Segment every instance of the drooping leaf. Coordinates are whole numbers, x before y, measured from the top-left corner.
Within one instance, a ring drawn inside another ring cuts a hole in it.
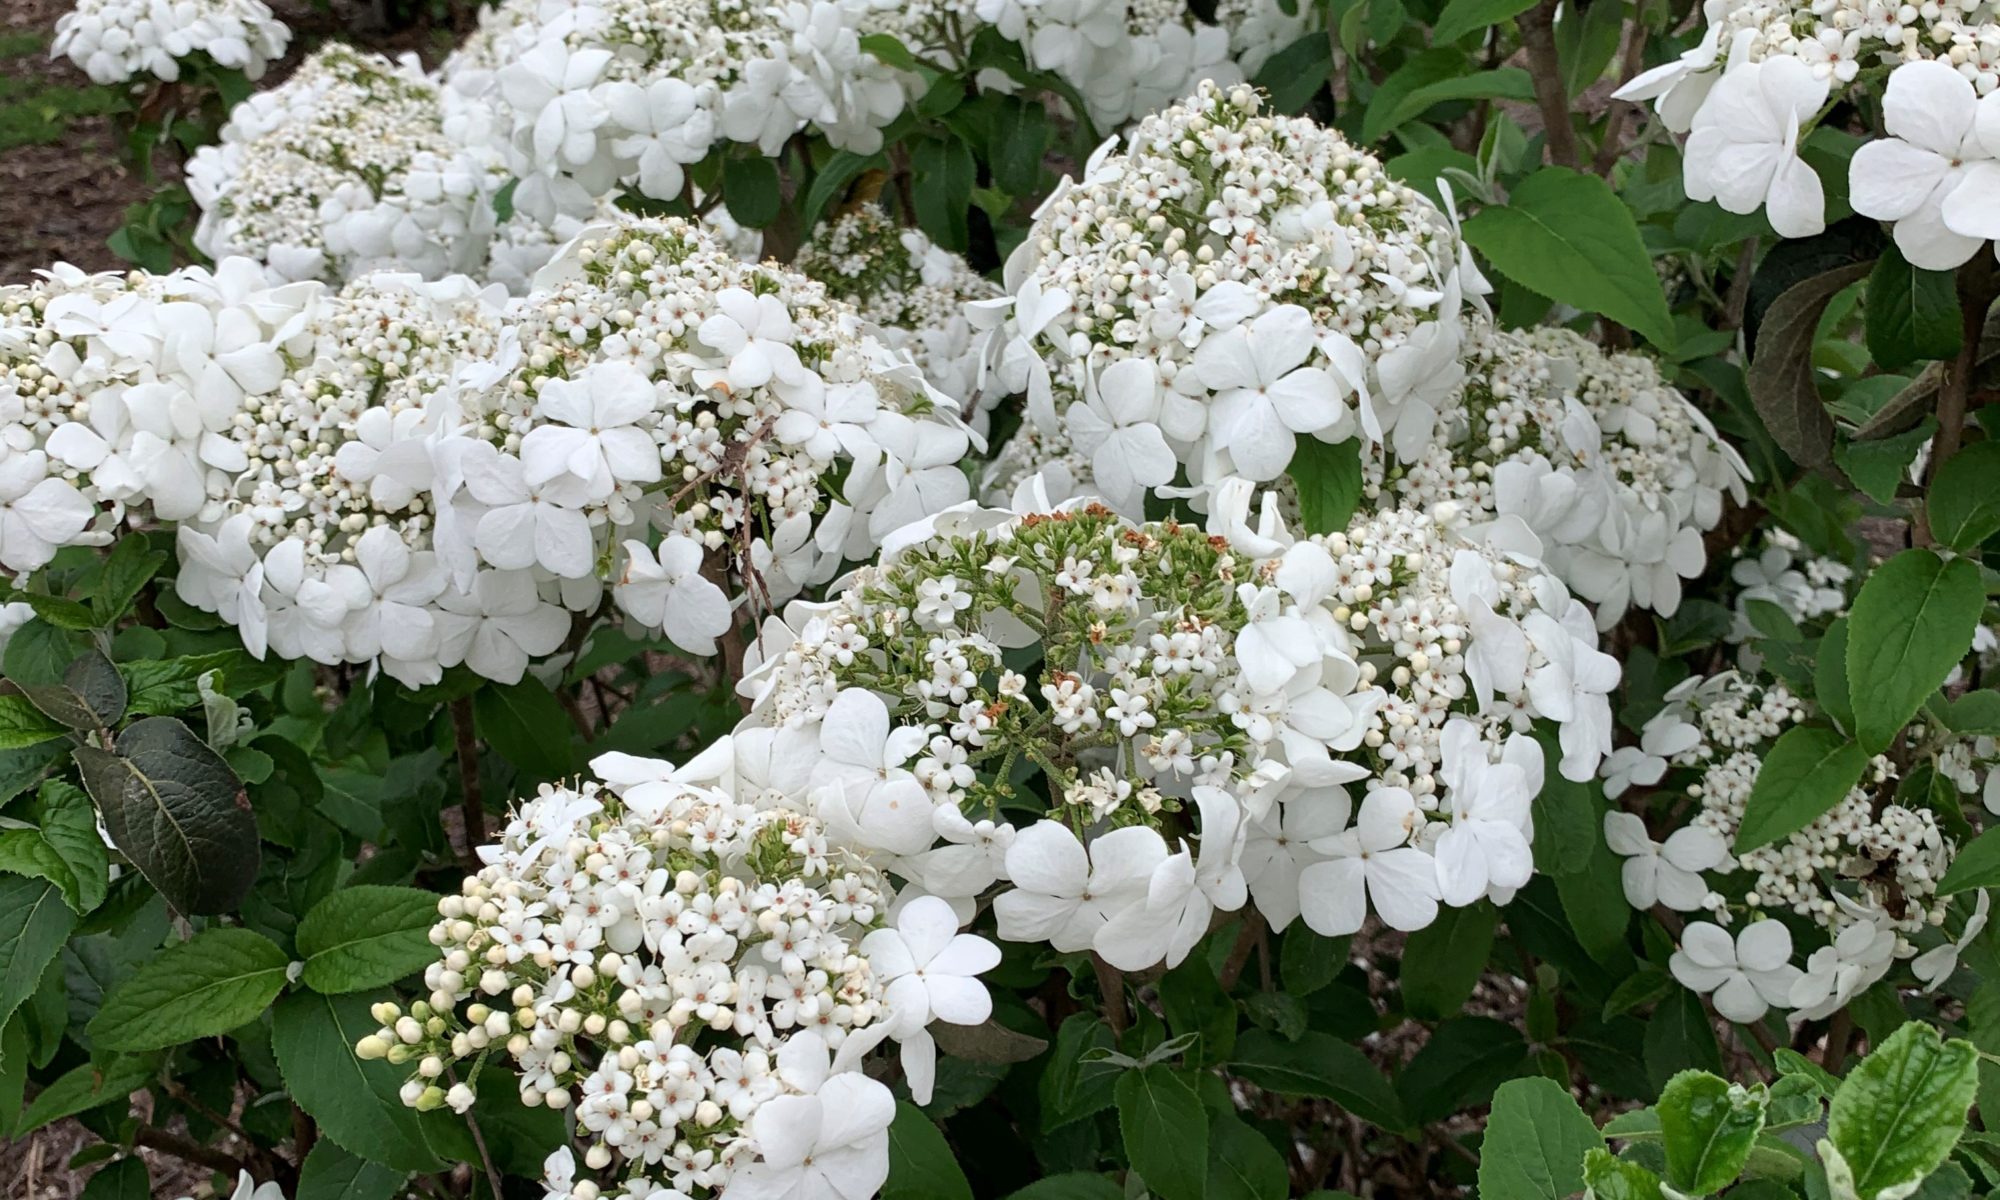
[[[12,874],[0,874],[0,1027],[34,993],[48,965],[60,951],[75,926],[77,918],[64,901],[60,888],[48,879]]]
[[[1206,1192],[1207,1200],[1285,1200],[1289,1193],[1289,1178],[1284,1158],[1268,1139],[1240,1119],[1224,1117],[1212,1121],[1210,1132],[1210,1161]]]
[[[897,1103],[895,1116],[889,1130],[889,1177],[880,1194],[882,1200],[973,1200],[971,1187],[950,1146],[938,1128],[922,1110],[907,1100]]]
[[[1757,331],[1753,357],[1745,377],[1752,400],[1770,435],[1792,460],[1805,467],[1821,467],[1830,464],[1835,428],[1818,393],[1812,353],[1820,321],[1828,304],[1839,293],[1868,274],[1872,262],[1853,262],[1802,280],[1783,292],[1769,307]]]
[[[1893,243],[1886,244],[1868,280],[1864,302],[1866,343],[1871,354],[1883,370],[1896,371],[1917,360],[1951,358],[1962,345],[1962,316],[1952,273],[1914,268]]]
[[[1294,1043],[1262,1030],[1249,1030],[1239,1036],[1230,1061],[1230,1071],[1267,1090],[1290,1096],[1311,1096],[1332,1100],[1361,1118],[1390,1129],[1402,1129],[1406,1123],[1397,1095],[1376,1067],[1360,1050],[1328,1033],[1311,1031]]]
[[[14,1138],[22,1137],[55,1121],[114,1103],[123,1103],[135,1091],[146,1085],[154,1077],[155,1067],[150,1058],[118,1054],[105,1064],[86,1062],[65,1073],[35,1096],[21,1115],[12,1131]]]
[[[1938,687],[1969,648],[1985,602],[1978,566],[1966,558],[1945,559],[1925,548],[1903,551],[1875,570],[1864,583],[1849,613],[1847,673],[1859,744],[1870,753],[1880,753]]]
[[[531,675],[513,685],[485,685],[473,695],[475,729],[488,747],[526,773],[539,779],[554,779],[569,773],[575,766],[567,716],[550,690]]]
[[[289,958],[273,941],[247,928],[213,927],[157,955],[110,993],[88,1027],[94,1044],[103,1049],[134,1052],[163,1048],[226,1032],[257,1018],[284,987]]]
[[[2000,448],[2000,442],[1986,441],[1965,446],[1938,468],[1926,497],[1931,534],[1942,544],[1969,553],[2000,531]]]
[[[234,910],[256,877],[260,846],[257,824],[242,785],[225,761],[180,721],[165,717],[147,717],[132,723],[117,738],[115,752],[81,745],[74,751],[81,773],[114,843],[178,911],[202,915]]]

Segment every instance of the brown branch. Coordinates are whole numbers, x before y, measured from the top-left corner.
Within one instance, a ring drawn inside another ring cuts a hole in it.
[[[1094,951],[1090,955],[1104,1005],[1106,1021],[1115,1037],[1122,1037],[1128,1024],[1122,975]]]
[[[1227,992],[1235,986],[1252,953],[1259,943],[1263,925],[1261,916],[1255,912],[1244,915],[1241,919],[1241,930],[1217,978],[1222,989]]]
[[[233,1177],[247,1168],[242,1160],[219,1150],[153,1127],[141,1127],[134,1137],[134,1144],[161,1152]]]
[[[486,833],[474,721],[470,697],[458,697],[450,703],[450,712],[454,730],[455,755],[461,776],[461,811],[465,849],[464,860],[470,870],[477,867],[476,849],[486,841]]]
[[[1626,149],[1624,135],[1630,113],[1637,107],[1636,102],[1622,103],[1614,101],[1605,123],[1602,138],[1592,164],[1593,172],[1607,179]],[[1648,29],[1643,20],[1632,22],[1628,29],[1621,64],[1620,79],[1630,79],[1641,72]]]
[[[1581,169],[1584,163],[1571,121],[1554,34],[1554,20],[1560,0],[1540,0],[1536,5],[1521,13],[1517,18],[1523,48],[1527,55],[1534,92],[1544,125],[1546,154],[1550,163]]]
[[[1987,313],[2000,293],[2000,276],[1993,256],[1978,252],[1957,274],[1956,285],[1961,311],[1962,343],[1945,376],[1937,397],[1936,416],[1939,425],[1926,473],[1926,486],[1934,484],[1940,469],[1960,449],[1978,365],[1980,346],[1985,330]],[[1912,541],[1917,545],[1930,545],[1931,537],[1926,516],[1921,506],[1916,514]]]

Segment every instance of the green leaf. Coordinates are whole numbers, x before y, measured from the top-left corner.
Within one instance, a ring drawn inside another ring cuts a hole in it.
[[[1815,699],[1823,710],[1851,735],[1854,727],[1853,709],[1847,675],[1848,617],[1840,616],[1829,625],[1817,651],[1813,683]]]
[[[1491,950],[1499,914],[1495,906],[1483,900],[1467,907],[1441,909],[1435,922],[1409,936],[1401,960],[1400,980],[1405,1010],[1415,1018],[1436,1020],[1458,1013],[1471,994],[1485,968]]]
[[[40,1092],[21,1115],[12,1132],[14,1137],[20,1138],[53,1122],[115,1102],[125,1102],[132,1093],[145,1086],[154,1077],[155,1067],[148,1058],[119,1054],[105,1064],[86,1062],[70,1070]]]
[[[1874,1200],[1883,1189],[1913,1183],[1937,1168],[1960,1138],[1975,1096],[1978,1055],[1972,1044],[1961,1039],[1944,1040],[1933,1026],[1915,1020],[1902,1025],[1851,1072],[1832,1098],[1826,1136],[1851,1171],[1861,1200]]]
[[[109,1163],[91,1176],[81,1195],[81,1200],[149,1200],[152,1195],[150,1176],[144,1162],[138,1158],[128,1157]]]
[[[66,668],[63,683],[25,686],[21,691],[44,715],[71,730],[98,731],[115,725],[124,712],[127,700],[126,684],[117,669],[105,655],[93,648],[76,657]]]
[[[0,750],[12,750],[35,745],[65,735],[65,727],[49,718],[22,693],[0,694]]]
[[[1431,30],[1432,45],[1442,45],[1457,41],[1467,34],[1510,19],[1534,6],[1534,0],[1448,0]]]
[[[42,620],[59,628],[78,632],[89,631],[97,628],[98,622],[88,607],[74,600],[34,593],[18,593],[20,599],[28,603]]]
[[[204,915],[235,910],[256,878],[260,851],[258,828],[244,789],[224,760],[180,721],[165,717],[146,717],[131,724],[118,736],[116,753],[81,745],[72,752],[114,843],[177,910],[187,914]]]
[[[367,1161],[348,1153],[332,1141],[323,1139],[314,1144],[301,1169],[296,1200],[391,1200],[400,1192],[407,1173]]]
[[[1271,109],[1278,114],[1293,115],[1301,112],[1326,83],[1333,66],[1332,47],[1324,32],[1314,30],[1304,34],[1268,59],[1253,82],[1270,93]]]
[[[1461,1015],[1441,1023],[1396,1077],[1395,1089],[1409,1125],[1422,1125],[1441,1120],[1462,1109],[1489,1102],[1498,1086],[1522,1072],[1531,1052],[1520,1030],[1508,1023],[1485,1016]]]
[[[1994,485],[2000,477],[2000,442],[1986,441],[1966,446],[1938,467],[1927,497],[1928,514],[1932,535],[1943,544],[1968,553],[2000,532],[2000,488]]]
[[[1601,812],[1594,808],[1587,832],[1591,840],[1588,852],[1580,856],[1580,869],[1554,874],[1554,882],[1564,912],[1579,943],[1594,960],[1610,965],[1625,955],[1625,939],[1632,915],[1629,903],[1623,903],[1622,860],[1610,850],[1603,837]]]
[[[723,191],[725,203],[731,217],[746,228],[761,229],[773,223],[781,212],[783,201],[782,187],[777,167],[773,160],[757,155],[730,158],[723,166]]]
[[[77,920],[63,900],[60,888],[46,879],[6,874],[0,876],[0,1027],[36,991],[45,969],[61,950]]]
[[[1963,321],[1952,272],[1917,269],[1910,265],[1893,243],[1886,245],[1868,280],[1864,301],[1866,344],[1878,367],[1893,372],[1920,359],[1951,359],[1962,345]]]
[[[1764,314],[1755,334],[1754,354],[1745,378],[1753,403],[1771,437],[1796,463],[1812,469],[1829,465],[1835,429],[1819,394],[1813,352],[1821,319],[1832,298],[1868,274],[1873,261],[1852,262],[1797,281],[1775,299]]]
[[[95,813],[87,796],[74,785],[59,779],[44,782],[30,811],[33,828],[0,830],[0,870],[36,876],[57,884],[70,908],[80,916],[93,911],[104,899],[109,883],[109,859],[97,829]]]
[[[884,64],[899,70],[914,72],[918,69],[917,60],[898,38],[888,33],[872,33],[859,37],[859,48],[864,52],[872,55]]]
[[[371,999],[357,995],[330,997],[310,992],[296,992],[280,1001],[273,1010],[271,1042],[287,1091],[300,1108],[317,1121],[322,1132],[349,1153],[403,1171],[432,1171],[440,1165],[419,1129],[416,1113],[401,1102],[398,1093],[407,1072],[382,1060],[363,1061],[354,1054],[354,1045],[379,1027],[370,1014]]]
[[[920,228],[943,248],[963,254],[968,248],[967,214],[972,190],[976,182],[976,166],[970,148],[962,138],[931,138],[916,141],[910,151],[914,177],[913,198],[917,222]]]
[[[436,959],[438,954],[428,934],[438,920],[438,895],[419,889],[365,884],[336,891],[315,905],[300,924],[296,936],[297,951],[305,960],[302,982],[322,993],[350,992],[387,985],[423,968]]]
[[[118,541],[107,558],[91,595],[91,604],[100,625],[108,627],[126,612],[137,595],[169,557],[164,551],[152,550],[146,538],[128,535]]]
[[[524,772],[538,779],[554,779],[569,773],[575,766],[570,723],[559,702],[547,687],[530,675],[515,685],[486,685],[472,696],[476,731],[488,747]]]
[[[1528,71],[1518,67],[1502,67],[1493,69],[1464,72],[1416,87],[1386,106],[1371,101],[1364,122],[1364,139],[1375,142],[1437,104],[1459,100],[1500,99],[1526,102],[1534,100],[1533,86]]]
[[[1714,1030],[1699,996],[1681,987],[1656,1007],[1645,1027],[1643,1042],[1643,1057],[1647,1076],[1662,1088],[1680,1070],[1695,1068],[1718,1072],[1722,1070],[1721,1054]]]
[[[1041,1179],[1009,1195],[1005,1200],[1124,1200],[1125,1193],[1117,1184],[1103,1175],[1085,1172],[1070,1172]]]
[[[1732,850],[1741,855],[1803,829],[1839,803],[1857,783],[1870,758],[1862,748],[1837,731],[1816,726],[1795,726],[1785,731],[1766,755],[1751,792]]]
[[[1588,1194],[1598,1200],[1661,1200],[1660,1178],[1640,1164],[1617,1158],[1604,1148],[1591,1148],[1584,1158],[1583,1175]]]
[[[907,1101],[899,1101],[889,1132],[889,1176],[880,1194],[882,1200],[973,1200],[971,1187],[950,1146],[937,1126],[915,1105]]]
[[[1533,291],[1586,312],[1601,314],[1638,332],[1658,346],[1671,346],[1675,338],[1662,290],[1631,213],[1602,179],[1561,167],[1543,167],[1514,187],[1506,205],[1488,206],[1464,223],[1464,236],[1500,272]]]
[[[1361,497],[1362,475],[1359,438],[1351,438],[1341,443],[1327,443],[1307,434],[1299,438],[1288,472],[1296,487],[1302,523],[1306,532],[1324,534],[1345,531]]]
[[[1294,1043],[1262,1030],[1248,1030],[1238,1037],[1229,1070],[1259,1087],[1288,1096],[1309,1096],[1332,1100],[1363,1119],[1392,1130],[1407,1126],[1398,1097],[1378,1068],[1358,1049],[1327,1032],[1311,1031]]]
[[[1157,1064],[1124,1072],[1116,1084],[1117,1110],[1127,1158],[1154,1194],[1165,1200],[1203,1200],[1208,1167],[1209,1115],[1194,1089],[1167,1064]]]
[[[995,184],[1011,196],[1033,195],[1039,191],[1044,169],[1043,163],[1052,133],[1046,105],[1037,101],[1007,103],[997,110],[990,167]]]
[[[1846,440],[1835,446],[1834,460],[1864,493],[1880,504],[1893,504],[1918,452],[1937,432],[1935,419],[1926,417],[1922,422],[1903,433],[1875,440]]]
[[[37,617],[16,630],[0,653],[0,674],[17,684],[26,685],[58,682],[76,651],[74,636]],[[4,733],[0,733],[0,748],[4,748]]]
[[[112,991],[88,1027],[94,1045],[104,1049],[133,1052],[164,1048],[232,1030],[258,1017],[285,986],[289,956],[267,937],[242,927],[212,927],[154,957]]]
[[[1913,549],[1902,552],[1875,570],[1863,585],[1849,613],[1848,678],[1855,715],[1857,740],[1871,754],[1883,751],[1968,650],[1985,603],[1978,565],[1964,557],[1947,561],[1931,550]]]
[[[888,162],[884,154],[862,155],[844,151],[834,153],[813,178],[801,219],[806,228],[814,229],[829,206],[844,193],[850,183],[868,169],[887,170]]]
[[[1311,930],[1301,922],[1293,922],[1282,935],[1279,963],[1280,976],[1286,991],[1301,998],[1311,995],[1332,983],[1346,965],[1350,938],[1328,938]]]
[[[1481,1200],[1561,1200],[1582,1189],[1584,1157],[1589,1150],[1603,1150],[1603,1137],[1564,1087],[1544,1077],[1511,1080],[1497,1090],[1480,1151],[1478,1186]]]
[[[1938,886],[1938,895],[1943,897],[1974,889],[2000,886],[2000,827],[1990,827],[1969,843],[1962,846]]]
[[[1285,1200],[1289,1193],[1289,1176],[1284,1158],[1268,1139],[1240,1119],[1224,1117],[1214,1121],[1210,1130],[1210,1160],[1206,1191],[1207,1200]]]
[[[1719,1077],[1700,1071],[1684,1071],[1674,1076],[1663,1091],[1656,1107],[1660,1120],[1667,1166],[1666,1182],[1685,1195],[1697,1196],[1717,1192],[1741,1174],[1765,1121],[1765,1102],[1762,1092],[1736,1087]]]

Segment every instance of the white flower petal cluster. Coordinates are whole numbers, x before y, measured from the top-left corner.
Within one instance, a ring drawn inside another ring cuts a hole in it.
[[[980,353],[963,307],[969,302],[993,298],[999,289],[970,268],[963,258],[940,248],[919,230],[899,227],[880,207],[868,203],[824,221],[794,259],[794,269],[825,285],[830,294],[854,305],[863,317],[873,323],[891,349],[908,352],[932,385],[966,410],[976,393]],[[981,410],[966,414],[981,423],[987,414]]]
[[[1524,731],[1537,716],[1559,725],[1565,776],[1586,779],[1608,747],[1617,662],[1599,652],[1588,612],[1533,562],[1467,540],[1426,513],[1402,509],[1360,515],[1345,532],[1294,539],[1269,497],[1255,514],[1250,483],[1230,479],[1211,496],[1208,531],[1171,523],[1132,525],[1095,500],[1053,508],[1031,494],[1018,512],[961,506],[902,532],[829,603],[797,605],[763,630],[741,689],[754,707],[737,737],[740,770],[786,793],[806,786],[834,844],[859,849],[928,892],[967,906],[1005,880],[993,903],[1002,938],[1095,952],[1121,970],[1182,961],[1215,914],[1254,902],[1279,927],[1298,917],[1328,936],[1355,931],[1371,909],[1396,929],[1426,926],[1440,907],[1511,896],[1532,874],[1530,803],[1544,782],[1543,751]],[[1040,772],[1047,798],[1022,784],[1020,766]],[[1046,815],[1016,827],[1023,802]]]
[[[220,67],[240,70],[250,81],[261,78],[271,62],[283,56],[292,33],[263,0],[77,0],[75,7],[58,18],[51,56],[66,56],[99,84],[119,84],[143,73],[168,83],[179,80],[182,60],[201,53]]]
[[[768,609],[874,550],[886,532],[966,498],[969,435],[912,364],[876,341],[853,311],[784,267],[741,264],[682,221],[631,221],[578,240],[529,299],[508,310],[464,279],[376,274],[331,294],[314,282],[273,287],[247,259],[155,279],[57,273],[42,284],[0,292],[0,566],[17,574],[44,566],[61,546],[104,541],[122,520],[177,525],[180,598],[235,625],[253,653],[375,666],[410,686],[425,686],[456,665],[507,683],[566,642],[574,622],[617,610],[644,636],[663,634],[688,652],[712,654],[741,600]]]
[[[1814,715],[1809,704],[1769,677],[1733,672],[1685,680],[1667,693],[1665,707],[1645,725],[1639,746],[1622,748],[1603,762],[1609,796],[1661,786],[1682,790],[1695,804],[1683,822],[1657,842],[1640,814],[1614,811],[1605,818],[1606,843],[1622,858],[1625,894],[1635,907],[1706,913],[1711,920],[1689,925],[1673,971],[1691,989],[1717,992],[1717,1009],[1736,1021],[1756,1020],[1767,1006],[1794,1009],[1793,1020],[1823,1018],[1886,974],[1895,962],[1917,956],[1922,942],[1940,941],[1924,952],[1919,979],[1934,987],[1954,969],[1958,947],[1984,924],[1984,897],[1959,940],[1937,934],[1954,908],[1936,889],[1959,847],[1927,803],[1904,801],[1888,759],[1877,757],[1850,794],[1803,830],[1741,855],[1730,849],[1769,747],[1784,731]],[[1970,793],[1995,774],[2000,752],[1990,741],[1914,727],[1911,737],[1938,754],[1938,770]],[[1793,950],[1789,933],[1779,947],[1771,916],[1787,912],[1822,930],[1826,943]],[[1730,952],[1727,925],[1747,919]]]
[[[1204,84],[1192,99],[1138,123],[1119,154],[1110,143],[1091,160],[1081,183],[1066,183],[1049,199],[1006,271],[1011,296],[970,306],[972,322],[987,331],[983,401],[1025,392],[1028,419],[1045,440],[1064,434],[1092,464],[1095,492],[1123,512],[1134,513],[1141,492],[1171,482],[1177,462],[1197,486],[1231,474],[1266,483],[1285,472],[1303,435],[1332,443],[1360,437],[1412,454],[1433,436],[1438,409],[1460,382],[1462,247],[1447,216],[1418,193],[1390,179],[1376,160],[1309,120],[1263,116],[1255,90]]]
[[[1664,123],[1675,132],[1692,132],[1683,165],[1690,198],[1715,200],[1731,212],[1748,213],[1765,207],[1775,231],[1786,238],[1812,235],[1824,226],[1822,182],[1798,154],[1799,142],[1830,106],[1857,84],[1869,84],[1887,69],[1881,104],[1890,137],[1866,142],[1850,163],[1850,197],[1856,212],[1897,223],[1895,237],[1909,262],[1928,269],[1955,268],[2000,232],[2000,206],[1992,199],[2000,179],[2000,112],[1985,102],[2000,86],[2000,15],[1976,0],[1894,5],[1875,0],[1704,0],[1704,39],[1677,59],[1637,75],[1615,94],[1624,100],[1654,101]]]
[[[682,196],[687,168],[727,142],[754,145],[766,156],[776,155],[793,134],[809,127],[841,149],[870,154],[881,146],[881,130],[902,111],[916,77],[887,65],[860,45],[864,35],[903,32],[912,14],[872,0],[802,0],[777,5],[728,0],[511,0],[482,12],[480,30],[445,63],[440,74],[454,96],[454,126],[468,143],[488,146],[518,180],[513,205],[546,224],[561,215],[585,218],[598,200],[625,189],[662,202]]]
[[[216,144],[201,148],[188,163],[188,188],[203,211],[195,234],[196,246],[215,259],[241,254],[261,260],[287,280],[320,279],[338,283],[377,269],[413,270],[430,278],[481,269],[495,225],[494,196],[507,179],[493,153],[448,134],[440,89],[416,67],[333,43],[319,50],[281,86],[257,92],[233,110]]]
[[[1846,564],[1825,556],[1809,556],[1800,540],[1782,528],[1772,527],[1761,533],[1762,548],[1753,554],[1744,547],[1730,569],[1730,581],[1737,589],[1733,602],[1734,620],[1726,639],[1740,643],[1759,635],[1752,617],[1753,604],[1771,604],[1796,625],[1842,614],[1846,610],[1848,590],[1853,584],[1853,569]]]
[[[1672,616],[1678,609],[1684,585],[1707,567],[1702,535],[1717,526],[1728,503],[1747,499],[1748,466],[1697,407],[1662,378],[1657,362],[1636,353],[1608,353],[1568,329],[1542,329],[1524,333],[1483,330],[1468,360],[1464,390],[1440,417],[1447,450],[1430,446],[1404,473],[1401,485],[1420,503],[1455,498],[1472,510],[1491,514],[1491,535],[1542,560],[1595,609],[1599,628],[1609,629],[1632,607]]]
[[[413,1067],[401,1098],[419,1110],[475,1104],[478,1076],[461,1077],[457,1065],[501,1053],[523,1103],[571,1112],[585,1172],[567,1145],[545,1164],[549,1197],[570,1198],[870,1196],[885,1180],[892,1093],[857,1067],[886,1037],[901,1041],[914,1095],[928,1101],[933,1020],[979,1024],[992,1004],[977,976],[1000,961],[994,944],[960,929],[949,905],[933,896],[909,900],[889,922],[890,887],[872,864],[831,845],[819,821],[739,792],[728,737],[686,766],[612,753],[592,762],[598,779],[543,788],[514,811],[497,844],[479,848],[482,869],[441,902],[431,937],[440,957],[424,971],[428,995],[405,1009],[387,1001],[374,1011],[381,1028],[357,1045],[359,1054]]]

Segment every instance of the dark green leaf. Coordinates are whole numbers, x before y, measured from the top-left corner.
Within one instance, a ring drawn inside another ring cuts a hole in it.
[[[530,675],[515,685],[486,685],[473,696],[475,728],[488,747],[526,773],[538,779],[554,779],[569,773],[575,766],[568,719],[561,706],[549,689]]]
[[[1331,45],[1325,33],[1316,30],[1306,33],[1267,60],[1253,82],[1270,92],[1272,111],[1288,115],[1300,113],[1326,83],[1333,64]]]
[[[1938,887],[1938,895],[1946,896],[1974,889],[2000,886],[2000,827],[1990,827],[1972,841],[1961,847]]]
[[[861,155],[845,151],[835,153],[813,178],[801,219],[807,228],[815,228],[830,205],[844,194],[849,184],[867,170],[887,170],[887,158],[880,153],[872,155]]]
[[[1448,0],[1432,28],[1431,40],[1436,46],[1455,42],[1467,34],[1505,21],[1534,6],[1533,0]]]
[[[1463,1108],[1486,1103],[1499,1085],[1521,1072],[1529,1057],[1529,1048],[1520,1031],[1508,1023],[1484,1016],[1457,1016],[1440,1024],[1396,1077],[1395,1090],[1410,1123],[1421,1125],[1440,1120]]]
[[[1922,422],[1903,433],[1875,440],[1841,442],[1834,449],[1835,462],[1864,493],[1880,504],[1894,504],[1899,489],[1907,479],[1909,469],[1919,450],[1937,433],[1936,421],[1926,417]]]
[[[202,915],[234,910],[256,877],[260,845],[256,822],[241,784],[225,762],[180,721],[165,717],[146,717],[129,725],[118,737],[116,753],[79,745],[73,753],[114,843],[178,911]]]
[[[164,551],[153,550],[143,536],[127,536],[118,541],[107,558],[90,598],[100,625],[109,626],[125,613],[140,591],[169,557]]]
[[[1206,1192],[1207,1200],[1285,1200],[1289,1193],[1289,1178],[1284,1158],[1268,1139],[1241,1120],[1229,1116],[1214,1120],[1210,1130],[1210,1161]]]
[[[29,1104],[12,1131],[16,1139],[55,1121],[115,1102],[124,1103],[133,1092],[145,1086],[154,1077],[154,1066],[149,1059],[119,1054],[103,1065],[87,1062],[74,1068],[43,1089]]]
[[[757,154],[728,159],[724,166],[723,183],[725,204],[732,218],[748,229],[762,229],[775,221],[783,206],[782,187],[776,165],[772,160]]]
[[[949,1145],[936,1125],[914,1104],[904,1101],[897,1104],[895,1116],[889,1130],[889,1176],[880,1194],[882,1200],[972,1200],[972,1190]]]
[[[399,1195],[407,1173],[364,1160],[348,1153],[331,1140],[321,1140],[315,1143],[300,1171],[298,1191],[295,1200],[390,1200]]]
[[[911,152],[914,177],[913,198],[918,226],[943,248],[963,254],[968,247],[968,212],[972,191],[976,181],[976,168],[970,147],[960,138],[928,138],[915,142]]]
[[[1124,1200],[1125,1193],[1117,1184],[1105,1176],[1086,1172],[1070,1172],[1039,1180],[1009,1195],[1005,1200]]]
[[[1893,243],[1886,245],[1868,280],[1864,303],[1866,343],[1879,367],[1893,372],[1919,359],[1946,359],[1956,354],[1962,343],[1962,316],[1952,273],[1913,268]]]
[[[1119,1121],[1128,1159],[1153,1193],[1165,1200],[1203,1200],[1207,1176],[1209,1145],[1209,1114],[1193,1088],[1165,1063],[1123,1072],[1115,1086]]]
[[[55,958],[74,927],[77,919],[64,901],[60,889],[47,879],[0,873],[0,1027],[34,993],[48,964]]]
[[[2000,531],[2000,449],[2000,442],[1988,441],[1968,445],[1938,467],[1927,496],[1928,515],[1933,536],[1943,544],[1968,553]]]
[[[1401,958],[1400,979],[1405,1008],[1412,1017],[1435,1020],[1459,1013],[1487,964],[1499,915],[1497,908],[1484,900],[1463,908],[1443,908],[1433,924],[1410,935]]]
[[[1297,490],[1301,522],[1306,532],[1323,534],[1345,531],[1361,497],[1362,477],[1359,439],[1351,438],[1341,443],[1328,443],[1311,436],[1301,436],[1288,470]]]
[[[1290,1096],[1309,1096],[1332,1100],[1361,1118],[1389,1129],[1403,1129],[1406,1123],[1400,1102],[1380,1071],[1360,1050],[1328,1033],[1311,1031],[1294,1043],[1262,1030],[1250,1030],[1239,1035],[1230,1065],[1231,1072],[1264,1089]]]
[[[1645,1027],[1643,1050],[1646,1072],[1661,1089],[1678,1072],[1692,1068],[1718,1073],[1722,1070],[1720,1049],[1707,1013],[1698,995],[1682,987],[1657,1006]]]
[[[141,1159],[128,1157],[109,1163],[91,1176],[81,1195],[81,1200],[151,1200],[152,1184],[145,1164]]]

